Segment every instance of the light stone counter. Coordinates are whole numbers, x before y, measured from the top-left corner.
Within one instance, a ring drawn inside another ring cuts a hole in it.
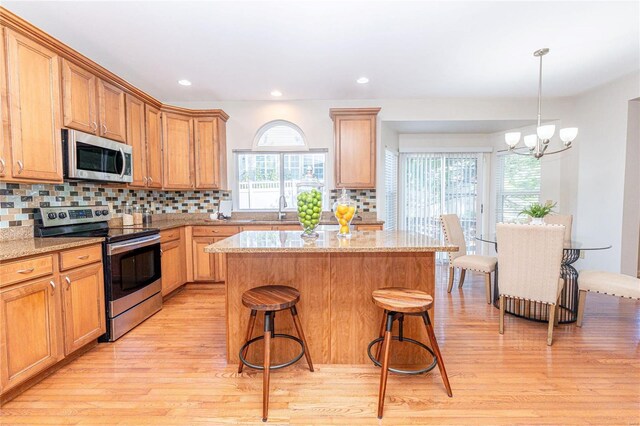
[[[416,233],[404,231],[365,231],[353,232],[350,239],[339,239],[336,231],[318,231],[320,237],[316,240],[302,240],[300,231],[245,231],[205,247],[205,252],[212,253],[267,253],[276,252],[297,253],[368,252],[449,252],[458,250],[458,246],[450,245],[440,240],[435,239]]]
[[[65,249],[100,243],[105,239],[101,237],[58,237],[54,238],[32,238],[0,242],[0,261],[3,261],[33,255],[50,252],[59,251]]]

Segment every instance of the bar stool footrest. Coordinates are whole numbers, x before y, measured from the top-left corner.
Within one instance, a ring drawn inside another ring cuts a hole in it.
[[[273,336],[274,339],[279,338],[283,338],[295,341],[300,345],[301,349],[300,353],[295,357],[291,360],[281,364],[276,365],[272,365],[269,367],[269,371],[284,368],[293,364],[300,360],[305,353],[306,349],[302,340],[292,335],[275,333]],[[245,349],[252,344],[260,340],[264,340],[264,335],[260,335],[246,342],[240,349],[239,353],[239,357],[241,362],[248,367],[258,370],[263,370],[265,369],[263,365],[254,364],[246,360],[242,355]]]
[[[423,343],[413,339],[405,337],[400,340],[400,336],[392,336],[392,340],[398,341],[406,341],[417,346],[422,348],[431,354],[433,361],[430,365],[422,369],[414,370],[407,370],[392,368],[388,368],[388,371],[400,374],[411,375],[419,375],[430,371],[436,367],[438,360],[433,351]],[[372,355],[371,350],[374,345],[379,342],[381,344],[385,337],[379,337],[370,342],[367,349],[367,353],[372,362],[378,367],[381,367],[381,363]]]

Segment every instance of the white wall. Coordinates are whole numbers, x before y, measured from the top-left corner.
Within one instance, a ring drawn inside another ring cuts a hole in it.
[[[619,272],[622,264],[622,247],[623,235],[630,233],[636,237],[638,223],[623,223],[625,187],[625,169],[627,165],[627,151],[632,156],[632,150],[627,150],[628,120],[629,101],[640,96],[640,73],[634,73],[576,97],[576,118],[580,133],[576,140],[579,146],[576,229],[578,239],[590,244],[611,244],[613,249],[588,253],[586,259],[579,262],[579,267]],[[637,194],[637,183],[630,178],[628,192]],[[639,167],[638,162],[631,161],[630,167]],[[637,204],[629,208],[640,209]]]
[[[621,251],[621,272],[630,275],[640,276],[640,152],[640,98],[629,102],[627,142],[625,173],[625,189],[624,194]]]

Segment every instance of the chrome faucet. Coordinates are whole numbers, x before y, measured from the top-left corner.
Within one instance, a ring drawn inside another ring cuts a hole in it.
[[[279,198],[279,203],[278,201],[279,206],[278,215],[278,220],[282,220],[286,218],[286,212],[283,212],[283,209],[288,207],[286,200],[286,197],[282,194]]]

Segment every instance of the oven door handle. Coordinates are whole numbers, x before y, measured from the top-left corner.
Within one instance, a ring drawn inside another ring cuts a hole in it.
[[[107,255],[114,255],[144,247],[160,243],[160,235],[154,235],[152,236],[139,238],[125,243],[120,243],[108,244]]]

